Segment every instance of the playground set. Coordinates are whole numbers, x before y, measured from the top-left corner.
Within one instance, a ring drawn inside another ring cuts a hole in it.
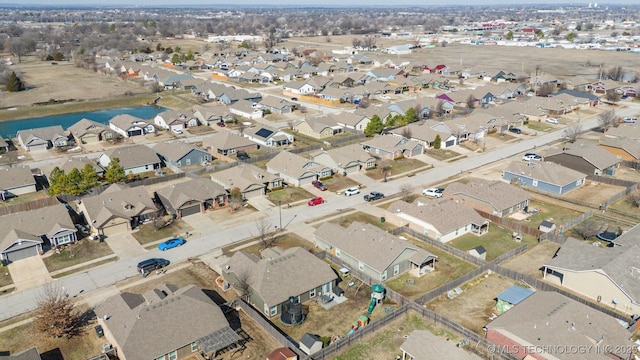
[[[384,287],[380,284],[375,284],[371,286],[372,291],[371,296],[371,300],[367,310],[367,314],[370,315],[378,304],[382,303],[384,299],[386,291]],[[352,335],[356,331],[369,323],[369,317],[366,315],[360,315],[357,321],[353,322],[347,336]]]

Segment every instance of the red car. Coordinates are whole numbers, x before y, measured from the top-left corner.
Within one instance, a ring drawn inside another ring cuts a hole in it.
[[[322,182],[318,181],[312,181],[312,185],[318,189],[322,191],[326,191],[327,189],[327,188]]]
[[[220,127],[226,127],[226,124],[223,122],[217,122],[216,125]]]
[[[308,201],[308,205],[311,206],[319,205],[324,203],[324,201],[322,197],[314,197]]]

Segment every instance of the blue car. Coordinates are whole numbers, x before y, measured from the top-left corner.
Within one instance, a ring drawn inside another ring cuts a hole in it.
[[[173,238],[166,241],[158,245],[158,249],[162,250],[160,251],[165,251],[182,245],[186,243],[186,241],[181,237],[177,237],[179,238]]]

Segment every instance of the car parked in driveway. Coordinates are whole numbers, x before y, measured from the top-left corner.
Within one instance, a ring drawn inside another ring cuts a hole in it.
[[[436,198],[440,198],[443,196],[444,190],[443,188],[429,188],[423,190],[422,193],[423,196],[428,196]]]
[[[308,205],[311,206],[319,205],[324,203],[324,199],[321,197],[314,197],[308,201]]]
[[[522,159],[524,161],[542,161],[542,156],[539,155],[534,153],[525,153]]]
[[[548,118],[547,117],[546,122],[553,124],[559,124],[559,122],[557,118]]]
[[[224,122],[220,121],[221,122],[217,122],[216,125],[219,127],[226,127],[226,124]]]
[[[326,191],[327,189],[327,187],[320,181],[312,181],[312,185],[316,188],[321,191]]]
[[[360,191],[358,187],[353,187],[346,189],[344,193],[346,197],[347,196],[350,196],[355,195],[360,193]]]
[[[516,134],[521,134],[522,130],[521,132],[521,129],[517,128],[510,128],[509,131]]]
[[[181,246],[187,242],[181,237],[176,237],[178,238],[172,238],[166,241],[159,244],[158,247],[159,250],[164,251],[177,247]]]
[[[379,192],[372,191],[371,193],[364,195],[364,200],[368,202],[369,202],[384,198],[384,194]]]
[[[173,130],[171,131],[177,135],[179,135],[183,134],[183,131],[179,129],[175,128],[170,129]]]

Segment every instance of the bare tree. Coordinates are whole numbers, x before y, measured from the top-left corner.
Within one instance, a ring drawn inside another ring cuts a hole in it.
[[[537,94],[539,96],[545,97],[553,93],[555,89],[555,85],[550,83],[547,83],[543,85],[538,89]]]
[[[412,133],[411,129],[407,126],[406,126],[402,128],[401,134],[404,138],[409,139],[411,139],[412,135]]]
[[[377,41],[374,35],[368,35],[364,37],[362,41],[362,45],[368,50],[372,50],[376,44]]]
[[[243,197],[241,190],[239,187],[233,187],[230,191],[229,201],[229,205],[230,209],[234,212],[238,210],[242,207]]]
[[[621,100],[621,94],[614,90],[608,90],[605,95],[605,99],[609,102],[615,104]]]
[[[384,176],[385,180],[387,177],[392,168],[392,160],[386,159],[385,159],[381,161],[380,166],[381,172]]]
[[[56,338],[65,337],[70,338],[78,333],[79,316],[75,310],[74,306],[64,288],[56,285],[48,284],[44,288],[43,293],[38,301],[38,308],[35,320],[37,330],[41,332]]]
[[[604,133],[606,133],[609,129],[615,125],[618,119],[618,118],[614,110],[610,109],[600,114],[599,119],[598,117],[600,127],[602,128]]]
[[[257,238],[265,249],[270,247],[276,242],[277,238],[274,231],[274,227],[272,223],[268,220],[264,218],[259,219],[261,220],[256,221]]]
[[[574,143],[582,132],[582,125],[578,123],[566,128],[565,131],[565,136],[568,142],[573,143]]]
[[[582,237],[585,240],[593,237],[597,235],[597,233],[601,231],[603,225],[596,222],[587,220],[577,225],[573,230],[577,235]]]
[[[230,269],[234,274],[234,278],[231,282],[231,284],[237,292],[240,297],[248,300],[250,293],[250,287],[251,275],[248,269],[244,268],[238,269]]]
[[[623,68],[620,66],[616,66],[606,71],[606,77],[612,80],[617,81],[622,81],[625,72]]]
[[[399,189],[399,193],[402,200],[407,202],[411,201],[413,190],[414,189],[412,185],[408,183],[401,185]]]
[[[476,100],[475,96],[474,96],[471,94],[470,94],[467,99],[466,102],[467,107],[471,109],[475,108]]]
[[[630,193],[627,199],[628,202],[635,207],[639,207],[640,209],[640,190],[637,190]]]

